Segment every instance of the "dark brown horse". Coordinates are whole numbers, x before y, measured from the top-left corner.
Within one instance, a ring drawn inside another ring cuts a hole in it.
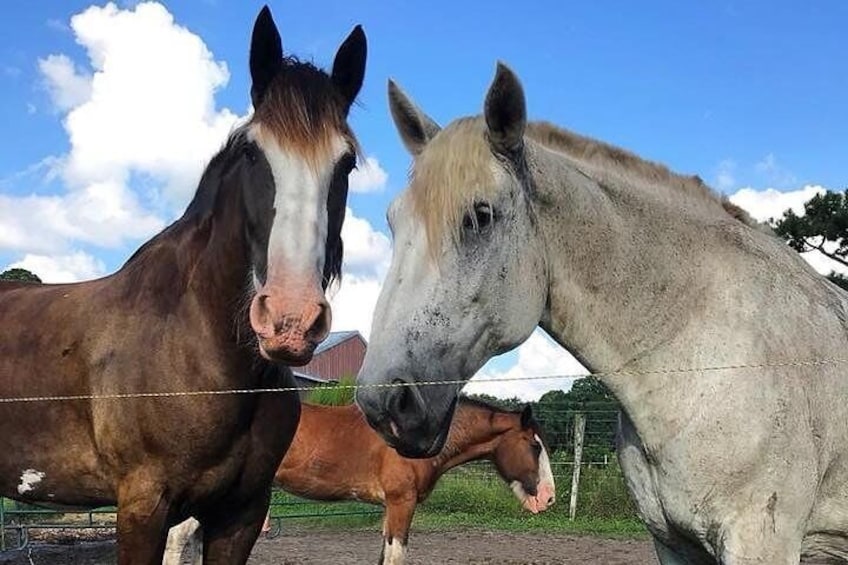
[[[543,511],[554,502],[555,488],[548,454],[541,437],[541,431],[528,406],[521,412],[504,411],[474,400],[461,398],[444,449],[438,456],[428,459],[406,459],[388,446],[368,424],[356,406],[329,407],[304,404],[295,438],[274,478],[285,491],[310,499],[333,501],[340,500],[356,500],[385,506],[383,531],[384,543],[380,563],[387,565],[400,565],[404,559],[410,526],[417,504],[425,500],[442,474],[455,467],[474,460],[490,460],[527,510],[533,513]],[[173,529],[168,541],[168,556],[163,565],[178,565],[185,539],[197,532],[197,523],[190,521]]]
[[[258,534],[268,506],[272,478],[295,432],[300,407],[295,394],[256,394],[106,399],[102,396],[172,391],[250,389],[293,385],[290,370],[273,366],[267,358],[295,364],[305,363],[330,326],[330,315],[323,289],[339,273],[342,255],[340,232],[346,202],[347,178],[355,162],[357,146],[345,118],[362,84],[366,54],[365,36],[358,26],[340,47],[329,75],[311,65],[283,56],[280,37],[267,7],[260,12],[253,31],[250,59],[254,116],[234,132],[206,168],[192,202],[182,217],[138,250],[118,272],[102,279],[73,285],[0,285],[0,398],[83,396],[76,400],[0,403],[0,495],[31,503],[84,507],[118,504],[119,564],[160,564],[168,528],[193,514],[205,525],[205,563],[244,564]]]

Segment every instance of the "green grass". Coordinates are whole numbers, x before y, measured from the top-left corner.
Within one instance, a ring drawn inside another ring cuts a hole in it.
[[[322,385],[311,389],[307,394],[305,401],[311,404],[316,404],[328,406],[340,406],[352,404],[354,400],[355,389],[353,387],[355,380],[355,376],[344,376],[338,380],[338,384]]]

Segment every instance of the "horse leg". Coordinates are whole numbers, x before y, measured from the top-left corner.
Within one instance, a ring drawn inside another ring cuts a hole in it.
[[[200,524],[195,518],[189,518],[183,522],[172,527],[169,531],[162,565],[181,565],[184,548],[188,545],[192,554],[194,565],[202,565],[202,548],[198,547],[197,542],[201,535]]]
[[[119,485],[118,492],[117,533],[118,545],[118,565],[158,565],[162,564],[167,535],[170,504],[161,485],[153,484],[148,480],[131,475]]]
[[[416,506],[416,496],[414,495],[395,498],[387,497],[386,511],[384,521],[383,536],[384,542],[380,561],[381,565],[403,565],[405,557],[409,531]]]
[[[245,564],[260,533],[270,502],[270,488],[263,495],[234,508],[229,506],[214,514],[202,517],[203,529],[203,548],[204,564],[209,565],[241,565]]]

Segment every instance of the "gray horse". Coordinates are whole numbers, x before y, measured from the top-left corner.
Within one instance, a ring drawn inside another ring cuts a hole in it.
[[[393,83],[389,84],[390,108],[401,137],[414,159],[410,185],[390,206],[389,219],[395,240],[392,264],[375,311],[371,342],[358,382],[368,385],[470,378],[490,357],[519,345],[539,325],[592,371],[608,373],[603,379],[622,404],[619,456],[631,494],[652,534],[661,563],[797,564],[802,553],[848,559],[848,365],[837,362],[848,350],[848,295],[814,272],[796,253],[694,177],[681,176],[627,152],[544,123],[527,122],[523,89],[514,73],[501,64],[485,100],[484,116],[458,119],[442,130]],[[455,385],[360,389],[356,399],[372,425],[405,456],[427,456],[441,448],[456,401]],[[741,366],[746,368],[672,372],[663,369]],[[795,360],[823,360],[813,365],[786,363]]]

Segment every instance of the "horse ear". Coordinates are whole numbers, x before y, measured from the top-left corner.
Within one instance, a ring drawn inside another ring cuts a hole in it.
[[[388,95],[391,114],[396,127],[407,150],[414,156],[419,155],[427,144],[441,129],[439,125],[419,109],[391,78],[388,83]]]
[[[266,4],[258,15],[253,28],[251,43],[249,65],[252,79],[251,96],[254,108],[258,108],[264,94],[271,82],[278,72],[282,64],[283,52],[281,38],[273,19],[270,10]]]
[[[533,419],[532,409],[530,404],[526,404],[521,413],[521,425],[524,430],[530,427]]]
[[[519,80],[513,71],[501,62],[498,61],[496,75],[486,97],[484,109],[484,113],[490,142],[496,152],[506,155],[510,155],[520,151],[523,146],[523,139],[526,126],[526,106],[524,92]]]
[[[346,112],[355,100],[362,86],[364,79],[367,51],[367,39],[361,26],[357,25],[341,45],[338,50],[334,60],[331,76],[333,82],[342,94],[346,103]]]

